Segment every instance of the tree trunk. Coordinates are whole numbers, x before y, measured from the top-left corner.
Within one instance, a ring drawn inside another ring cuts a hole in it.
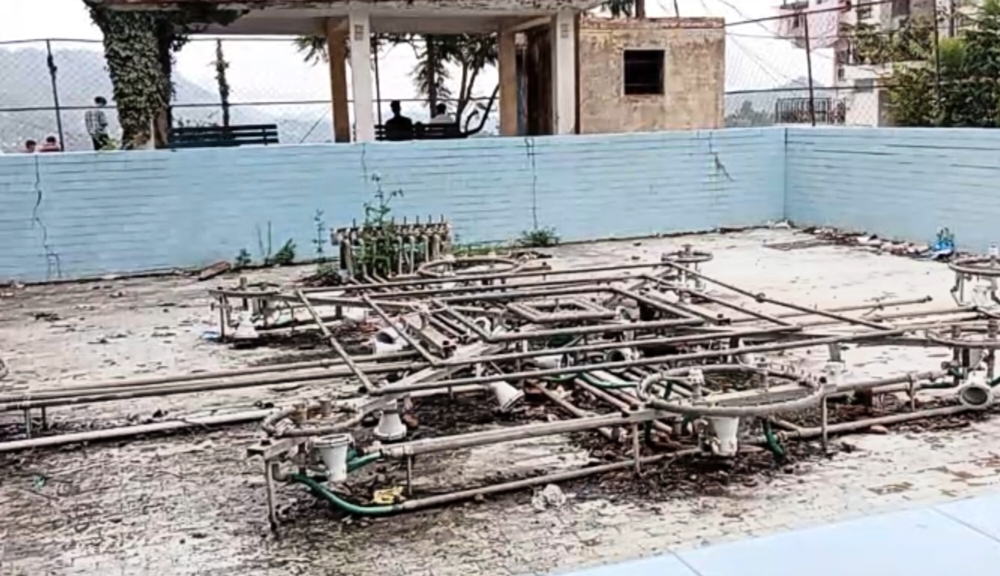
[[[438,100],[437,85],[437,61],[436,38],[429,35],[425,37],[425,45],[426,57],[428,64],[428,103],[430,115],[433,115]]]
[[[635,18],[646,18],[645,0],[636,0],[634,5],[635,9]]]

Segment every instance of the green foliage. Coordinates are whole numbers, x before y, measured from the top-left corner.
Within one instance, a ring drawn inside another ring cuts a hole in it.
[[[518,247],[525,248],[537,248],[552,247],[558,245],[560,239],[555,229],[551,227],[539,228],[522,232],[521,236],[516,243]]]
[[[361,229],[360,240],[354,258],[363,271],[385,277],[396,274],[392,264],[399,259],[399,249],[397,227],[391,215],[391,201],[395,198],[403,196],[403,191],[399,189],[387,192],[383,188],[379,174],[374,174],[371,179],[376,184],[372,202],[364,202],[364,223]]]
[[[293,42],[297,51],[303,54],[303,60],[307,63],[315,65],[320,63],[329,61],[326,38],[322,36],[299,36]]]
[[[296,245],[292,239],[288,239],[282,247],[271,257],[265,260],[265,265],[282,266],[290,265],[294,263],[296,252],[295,253]]]
[[[223,117],[223,126],[227,127],[230,126],[230,103],[229,99],[231,91],[226,72],[230,65],[225,59],[223,51],[222,41],[217,39],[215,59],[213,62],[216,72],[216,77],[220,98]]]
[[[169,124],[169,104],[174,91],[171,77],[175,54],[186,42],[191,31],[200,25],[211,24],[229,24],[242,14],[238,11],[220,9],[208,3],[186,3],[175,10],[151,11],[129,10],[113,10],[89,4],[91,19],[100,29],[104,37],[104,47],[122,134],[124,148],[142,147],[154,137],[150,127],[156,122],[159,144],[165,143],[165,132]]]
[[[497,35],[488,34],[436,35],[391,34],[372,35],[372,55],[377,58],[382,45],[394,46],[407,45],[413,49],[417,61],[410,75],[418,94],[428,102],[428,108],[432,110],[439,101],[453,99],[457,101],[454,112],[456,119],[462,122],[469,135],[477,133],[483,129],[495,99],[498,87],[487,105],[475,106],[470,113],[466,113],[474,95],[474,88],[483,71],[489,66],[495,66],[498,59]],[[315,64],[328,61],[327,44],[325,38],[317,36],[303,36],[295,39],[294,44],[307,63]],[[452,79],[450,67],[458,67],[459,75],[458,95],[453,94],[448,82]],[[477,127],[470,129],[469,124],[478,118],[480,122]]]
[[[986,0],[971,20],[971,25],[954,38],[940,38],[935,54],[935,21],[913,19],[891,34],[877,34],[871,26],[857,26],[852,29],[852,40],[858,60],[863,64],[890,65],[892,70],[882,79],[888,97],[889,111],[894,124],[902,126],[1000,127],[1000,0]]]
[[[252,264],[252,259],[247,249],[243,247],[240,251],[234,261],[234,268],[239,269],[246,268]]]
[[[316,209],[313,219],[315,230],[315,236],[312,241],[314,245],[317,258],[321,260],[325,258],[324,247],[327,241],[327,227],[324,218],[324,210]]]

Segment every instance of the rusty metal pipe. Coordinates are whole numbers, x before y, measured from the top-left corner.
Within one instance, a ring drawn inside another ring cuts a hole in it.
[[[881,338],[903,334],[903,329],[873,333],[849,334],[789,342],[783,342],[718,350],[709,350],[683,354],[595,364],[546,369],[527,372],[521,372],[446,380],[435,382],[420,382],[405,386],[389,385],[379,390],[378,394],[400,393],[415,390],[474,384],[483,384],[510,379],[514,380],[571,374],[577,374],[594,370],[603,370],[625,368],[636,366],[646,366],[685,360],[699,360],[748,353],[774,352],[778,351],[827,345],[832,343],[849,342]]]

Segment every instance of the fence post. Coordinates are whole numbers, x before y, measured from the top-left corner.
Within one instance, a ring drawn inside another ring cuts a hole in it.
[[[61,149],[65,151],[66,148],[61,117],[61,111],[58,93],[57,80],[57,67],[54,61],[51,45],[51,40],[46,39],[47,65],[49,71],[51,83],[53,99],[56,117],[57,130]]]
[[[934,55],[935,77],[935,92],[936,110],[935,114],[936,118],[935,125],[941,125],[942,121],[941,81],[940,74],[941,70],[940,65],[940,47],[939,42],[940,38],[939,25],[939,21],[937,8],[935,5],[935,15],[933,23],[933,45]]]
[[[816,127],[815,101],[814,96],[814,85],[812,67],[811,47],[809,27],[809,10],[804,11],[804,27],[803,29],[806,54],[808,82],[809,102],[809,111],[811,126]]]

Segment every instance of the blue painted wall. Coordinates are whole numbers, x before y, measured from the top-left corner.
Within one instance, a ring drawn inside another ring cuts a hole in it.
[[[969,129],[788,129],[787,134],[786,159],[786,216],[797,224],[825,225],[877,233],[884,236],[932,243],[938,228],[947,226],[955,233],[957,245],[964,249],[985,252],[991,242],[1000,242],[1000,158],[1000,131]]]
[[[403,190],[391,205],[395,216],[448,216],[461,242],[503,241],[535,226],[554,227],[565,240],[619,237],[758,224],[782,217],[784,205],[784,129],[743,129],[739,130],[569,137],[472,139],[465,141],[264,147],[162,151],[0,156],[0,278],[32,281],[204,265],[219,260],[232,260],[242,248],[260,259],[259,240],[266,244],[269,227],[274,251],[289,238],[297,244],[299,257],[314,257],[317,209],[328,227],[338,227],[363,218],[363,204],[373,198],[372,174],[380,175],[384,191]]]

